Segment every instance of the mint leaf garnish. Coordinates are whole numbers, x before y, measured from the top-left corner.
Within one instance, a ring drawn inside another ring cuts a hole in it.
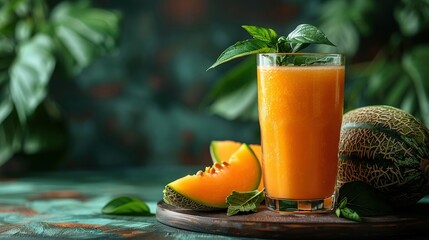
[[[307,47],[312,44],[325,44],[335,46],[326,36],[321,30],[309,24],[299,24],[287,37],[278,35],[275,30],[268,28],[245,25],[241,26],[254,38],[238,42],[224,50],[220,55],[214,64],[207,69],[208,70],[221,64],[240,57],[261,53],[280,53],[297,52]]]
[[[113,199],[106,204],[101,210],[103,214],[116,215],[136,215],[147,216],[152,215],[148,206],[144,201],[140,199],[135,197],[125,196],[121,196]]]
[[[227,197],[226,200],[228,207],[227,212],[227,216],[231,216],[235,215],[240,212],[256,212],[258,207],[263,200],[265,195],[263,189],[262,191],[254,190],[255,191],[241,192],[233,191],[232,194]]]

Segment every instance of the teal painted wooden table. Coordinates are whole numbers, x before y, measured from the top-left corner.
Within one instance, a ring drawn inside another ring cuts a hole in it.
[[[157,221],[155,216],[114,216],[101,214],[101,209],[108,201],[117,196],[124,195],[136,196],[146,201],[155,215],[157,204],[162,198],[162,190],[165,184],[184,175],[194,173],[203,167],[177,167],[150,167],[138,169],[129,169],[114,171],[59,172],[34,175],[15,179],[0,179],[0,239],[249,239],[202,233],[183,230],[167,226]],[[429,203],[429,196],[422,200]]]
[[[224,236],[192,232],[169,227],[158,222],[154,216],[145,217],[135,216],[114,216],[101,214],[101,208],[115,196],[124,195],[136,196],[144,200],[149,204],[152,214],[156,209],[156,204],[162,197],[162,189],[165,184],[179,177],[197,171],[198,167],[150,167],[146,168],[122,170],[106,172],[102,171],[74,172],[61,172],[46,174],[40,174],[21,178],[0,180],[0,239],[240,239]]]

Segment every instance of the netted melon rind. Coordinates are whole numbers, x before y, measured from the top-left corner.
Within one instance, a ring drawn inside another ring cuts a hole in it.
[[[181,208],[199,211],[210,211],[219,210],[220,208],[209,206],[199,203],[184,196],[179,193],[167,185],[164,189],[163,194],[164,192],[164,202],[170,205]]]
[[[339,147],[339,170],[337,184],[338,188],[346,182],[357,181],[364,181],[387,195],[395,205],[407,205],[415,203],[429,192],[429,167],[424,167],[429,159],[429,130],[413,116],[401,110],[387,106],[373,106],[356,109],[344,115]]]

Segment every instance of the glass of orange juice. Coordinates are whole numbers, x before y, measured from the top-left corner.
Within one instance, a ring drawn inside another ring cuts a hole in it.
[[[340,54],[316,53],[269,53],[257,55],[258,101],[258,107],[261,136],[264,182],[266,194],[265,202],[269,209],[282,213],[300,213],[327,212],[333,209],[335,201],[335,189],[337,173],[339,135],[342,120],[344,92],[345,58]]]

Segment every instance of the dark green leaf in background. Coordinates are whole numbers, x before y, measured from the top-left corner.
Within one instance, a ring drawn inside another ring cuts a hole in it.
[[[237,119],[239,118],[243,120],[254,119],[258,119],[257,104],[257,85],[256,81],[252,81],[243,86],[232,93],[221,98],[215,101],[210,107],[210,111],[216,114],[220,115],[229,120]]]
[[[115,45],[118,32],[117,26],[119,21],[119,14],[115,12],[111,12],[99,9],[92,8],[88,6],[88,2],[81,2],[73,4],[69,2],[62,2],[53,9],[51,16],[54,38],[59,50],[61,60],[70,74],[74,74],[78,73],[90,63],[96,57],[111,52]]]
[[[342,199],[347,198],[347,202],[346,207],[351,209],[356,212],[362,217],[369,216],[373,216],[391,214],[393,211],[391,204],[386,199],[384,195],[367,184],[359,181],[346,183],[340,187],[338,199],[341,201]]]
[[[429,69],[427,64],[429,57],[429,46],[424,45],[422,46],[417,46],[404,55],[402,62],[403,67],[410,77],[413,83],[417,97],[418,104],[421,115],[420,118],[422,119],[426,126],[429,126],[429,85],[428,81],[429,77]]]
[[[249,120],[254,121],[258,119],[257,104],[256,70],[256,60],[254,57],[250,57],[240,63],[236,67],[229,71],[220,79],[218,81],[216,85],[209,93],[205,100],[205,105],[209,105],[209,111],[227,119],[231,119]]]
[[[40,107],[42,102],[48,102],[47,98],[48,84],[51,79],[54,68],[60,65],[71,76],[77,74],[97,57],[113,51],[116,44],[120,16],[117,12],[92,8],[89,1],[67,2],[59,2],[51,12],[45,0],[2,0],[0,11],[0,165],[11,157],[16,151],[31,154],[64,146],[63,136],[60,127],[56,128],[49,124],[51,120],[57,124],[60,120],[52,115],[48,116],[43,122],[35,116],[35,111]],[[49,109],[45,106],[41,106],[42,111]],[[53,111],[44,111],[50,114]]]
[[[2,122],[0,125],[0,141],[2,145],[0,148],[0,165],[10,158],[14,153],[20,149],[23,134],[23,130],[19,122],[18,116],[15,111],[12,111]]]
[[[55,59],[52,52],[52,42],[50,37],[44,34],[38,34],[29,41],[22,45],[18,52],[17,58],[11,67],[10,74],[10,91],[12,99],[20,120],[23,125],[28,117],[45,97],[47,92],[47,85],[55,65]]]
[[[113,199],[106,204],[101,210],[103,214],[116,215],[133,215],[148,216],[152,215],[148,206],[144,201],[140,199],[135,197],[125,196],[121,196]]]
[[[404,0],[395,8],[394,15],[395,19],[399,25],[401,31],[403,35],[408,36],[412,36],[417,34],[428,26],[429,22],[429,1],[425,0]]]

